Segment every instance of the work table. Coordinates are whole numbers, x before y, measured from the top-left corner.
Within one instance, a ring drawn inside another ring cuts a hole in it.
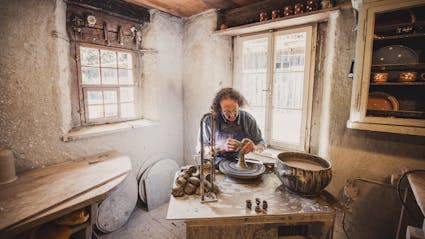
[[[218,202],[201,203],[199,196],[195,195],[179,197],[178,198],[171,196],[167,215],[167,219],[185,220],[187,225],[187,238],[197,238],[204,230],[209,231],[209,237],[203,234],[203,238],[240,238],[241,233],[248,238],[263,232],[267,236],[259,238],[277,238],[285,234],[284,229],[307,231],[309,235],[314,232],[320,236],[315,238],[332,238],[332,234],[335,215],[335,211],[331,204],[333,197],[324,191],[320,196],[311,198],[304,197],[288,192],[275,175],[271,174],[263,174],[259,180],[247,181],[234,179],[218,173],[215,182],[221,191],[217,194]],[[267,201],[268,209],[255,212],[256,198]],[[252,200],[252,210],[246,207],[246,199]],[[305,227],[296,229],[292,228],[291,225],[300,225]],[[310,225],[320,223],[319,227]]]

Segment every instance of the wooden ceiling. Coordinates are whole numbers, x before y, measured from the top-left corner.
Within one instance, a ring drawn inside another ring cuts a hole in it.
[[[210,9],[231,9],[240,7],[248,5],[259,1],[257,0],[125,0],[125,1],[145,7],[149,9],[157,9],[179,17],[188,17]]]

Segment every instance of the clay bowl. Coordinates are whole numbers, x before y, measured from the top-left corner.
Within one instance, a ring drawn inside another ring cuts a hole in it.
[[[388,73],[386,72],[381,72],[377,73],[373,73],[373,82],[376,83],[387,82],[388,80]]]
[[[332,176],[331,168],[332,166],[329,161],[317,156],[305,153],[291,152],[283,152],[278,155],[277,165],[275,173],[283,184],[289,191],[305,196],[316,196],[330,183]]]
[[[398,81],[401,82],[412,82],[416,80],[417,74],[416,72],[401,72],[399,73],[399,77]]]

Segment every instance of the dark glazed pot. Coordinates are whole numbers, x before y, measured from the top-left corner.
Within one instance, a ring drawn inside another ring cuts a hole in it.
[[[330,183],[332,176],[331,168],[332,166],[329,161],[317,156],[305,153],[291,152],[283,152],[278,155],[277,165],[275,173],[287,189],[292,192],[306,196],[316,196]]]

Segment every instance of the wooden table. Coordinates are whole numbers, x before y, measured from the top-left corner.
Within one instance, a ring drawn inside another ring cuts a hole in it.
[[[422,170],[421,172],[413,173],[409,173],[407,176],[409,184],[413,192],[413,194],[418,205],[421,211],[423,216],[425,216],[425,174]],[[406,239],[415,238],[423,238],[425,234],[425,221],[424,219],[422,226],[422,228],[417,228],[412,226],[408,226],[406,232]],[[407,169],[403,171],[406,173]],[[406,201],[405,199],[404,202]]]
[[[220,238],[265,238],[270,239],[277,238],[290,238],[288,236],[299,236],[294,238],[304,238],[303,236],[311,238],[332,238],[333,228],[335,217],[335,211],[330,204],[331,198],[330,194],[325,193],[315,198],[302,197],[288,192],[274,174],[264,174],[260,180],[252,181],[239,181],[217,173],[216,183],[221,191],[218,195],[218,202],[200,203],[199,196],[193,196],[175,197],[171,196],[167,215],[167,219],[180,220],[186,220],[186,234],[188,239],[201,238],[207,239]],[[254,211],[256,198],[267,201],[268,209],[258,212]],[[246,199],[252,200],[252,209],[246,209]]]
[[[11,238],[22,232],[42,224],[48,222],[79,209],[86,208],[90,208],[90,217],[89,222],[72,229],[73,231],[84,230],[84,238],[91,238],[92,228],[95,222],[97,213],[97,204],[106,198],[109,193],[120,183],[126,178],[131,169],[131,163],[128,157],[115,151],[112,151],[76,160],[78,161],[68,162],[26,172],[18,176],[18,180],[9,184],[0,185],[0,238]]]
[[[423,173],[418,173],[408,174],[407,177],[418,205],[422,211],[422,215],[425,216],[425,173],[421,172]]]

